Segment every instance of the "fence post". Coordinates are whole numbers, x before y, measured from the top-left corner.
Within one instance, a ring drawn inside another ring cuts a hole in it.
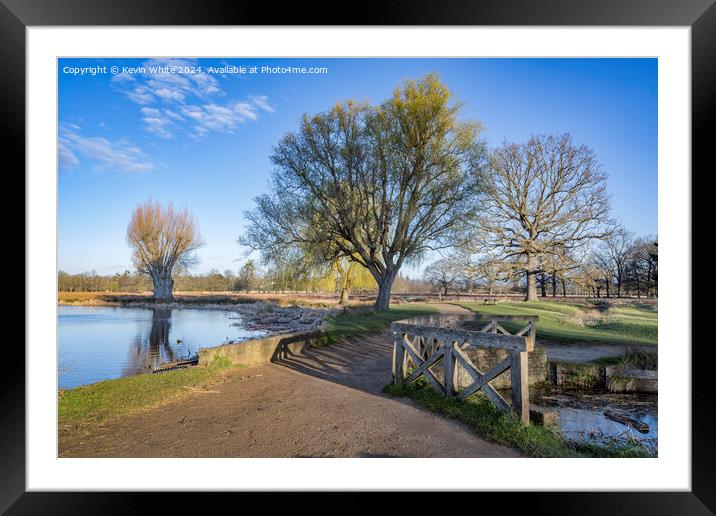
[[[403,385],[404,375],[405,352],[402,341],[402,335],[394,334],[393,363],[393,376],[394,382],[398,385]]]
[[[443,347],[444,353],[443,352],[444,368],[444,380],[445,392],[448,397],[452,397],[454,393],[455,358],[452,349],[454,342],[445,339]]]
[[[535,319],[531,319],[530,322],[530,334],[529,332],[530,337],[534,340],[536,337],[536,323]]]
[[[519,416],[523,424],[529,424],[529,395],[528,372],[528,352],[512,351],[511,380],[513,409]]]

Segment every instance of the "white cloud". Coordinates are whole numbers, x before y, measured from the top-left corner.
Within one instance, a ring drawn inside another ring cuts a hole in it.
[[[168,88],[158,88],[153,91],[154,95],[164,100],[171,101],[177,101],[181,102],[185,99],[185,95],[180,91],[174,89]]]
[[[66,141],[60,139],[58,142],[58,165],[60,169],[65,169],[65,170],[73,168],[79,164],[79,160],[69,147]]]
[[[172,132],[167,128],[172,123],[166,119],[162,118],[154,117],[146,117],[142,119],[145,123],[145,129],[149,132],[156,135],[166,139],[169,139],[173,137]]]
[[[164,114],[168,117],[175,120],[176,121],[183,121],[186,119],[179,114],[167,109],[164,109]]]
[[[111,81],[115,83],[127,82],[131,82],[135,81],[134,77],[131,74],[127,73],[122,73],[114,75],[113,74]]]
[[[256,106],[247,102],[234,102],[224,106],[215,104],[195,105],[187,105],[182,107],[182,114],[194,122],[193,128],[195,137],[204,135],[211,131],[231,133],[241,124],[247,121],[254,121],[258,119],[257,109]]]
[[[272,113],[276,110],[269,102],[268,96],[256,95],[241,101],[220,102],[219,98],[226,96],[215,76],[205,73],[188,73],[168,72],[167,68],[180,68],[185,70],[198,67],[195,59],[173,59],[163,58],[146,61],[143,65],[146,73],[120,78],[121,74],[112,79],[116,86],[129,99],[142,107],[140,111],[144,128],[147,132],[166,139],[171,138],[181,131],[185,131],[194,138],[200,137],[212,132],[232,133],[242,123],[258,120],[260,112]]]
[[[119,74],[113,77],[112,81],[129,99],[138,104],[145,105],[157,102],[183,102],[188,98],[194,97],[206,100],[211,96],[224,94],[216,78],[203,72],[191,73],[173,72],[169,70],[173,67],[183,70],[189,70],[197,67],[195,60],[183,59],[162,59],[150,59],[141,65],[147,72],[135,75]]]
[[[127,97],[134,102],[141,105],[144,104],[149,104],[154,101],[154,97],[150,91],[146,87],[142,86],[138,86],[130,91],[126,93]]]
[[[58,140],[58,160],[62,168],[70,168],[79,164],[78,154],[93,161],[97,162],[96,170],[105,170],[109,169],[132,173],[141,173],[153,170],[155,166],[142,150],[126,140],[111,141],[100,137],[89,137],[79,134],[78,130],[73,127],[63,126],[60,130],[60,136]]]
[[[268,97],[262,95],[260,96],[251,96],[250,99],[257,107],[267,112],[271,113],[275,112],[275,108],[271,106],[268,102]]]
[[[246,119],[255,120],[258,118],[255,106],[245,102],[235,102],[232,107],[233,110],[241,120],[239,121],[245,121]]]
[[[146,107],[142,107],[140,110],[141,113],[147,116],[152,116],[154,117],[159,116],[160,112],[158,109],[154,108]]]

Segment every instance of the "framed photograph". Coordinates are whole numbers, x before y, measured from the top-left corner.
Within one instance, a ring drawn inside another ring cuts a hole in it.
[[[26,349],[12,349],[3,394],[1,509],[11,514],[132,509],[126,493],[182,491],[465,491],[504,497],[502,491],[521,493],[538,513],[712,514],[715,509],[708,346],[692,346],[691,285],[691,170],[706,167],[706,129],[713,119],[715,8],[712,2],[609,2],[568,5],[553,1],[467,2],[365,5],[350,23],[327,16],[329,8],[200,5],[190,1],[141,3],[0,0],[0,61],[4,69],[2,117],[9,130],[7,151],[26,166]]]

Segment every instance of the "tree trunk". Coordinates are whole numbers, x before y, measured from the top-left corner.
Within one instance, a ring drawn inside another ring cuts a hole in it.
[[[610,296],[609,284],[609,280],[607,279],[605,279],[606,297],[609,298]]]
[[[552,285],[552,298],[556,297],[557,293],[557,282],[556,273],[554,272],[553,271],[551,279]]]
[[[566,280],[564,279],[561,280],[562,288],[562,292],[563,290],[562,297],[565,298],[566,298]]]
[[[379,283],[378,295],[374,307],[376,311],[383,312],[388,311],[390,307],[390,300],[391,292],[396,273],[387,273],[385,277],[383,277]]]
[[[340,305],[343,306],[347,306],[349,301],[350,289],[346,287],[345,287],[341,289]]]
[[[171,274],[160,274],[156,273],[151,275],[153,286],[154,295],[153,297],[154,301],[163,302],[169,302],[173,301],[173,289],[174,281],[171,277]]]
[[[533,255],[528,255],[526,271],[527,282],[527,286],[526,301],[536,301],[537,299],[536,277],[537,273],[536,266],[536,257]]]
[[[465,288],[467,293],[471,293],[473,288],[472,283],[472,279],[468,277],[465,281]]]

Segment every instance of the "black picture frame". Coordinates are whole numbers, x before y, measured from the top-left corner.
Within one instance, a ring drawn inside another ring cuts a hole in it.
[[[423,0],[382,2],[366,0],[351,14],[350,25],[452,25],[690,26],[692,41],[692,169],[705,173],[714,167],[709,162],[711,142],[707,131],[716,119],[713,96],[716,91],[716,7],[713,0],[605,0],[599,1],[551,0],[469,1]],[[7,132],[3,141],[5,163],[14,162],[25,167],[25,29],[32,26],[137,25],[347,25],[347,21],[336,5],[320,3],[283,3],[280,7],[264,2],[176,0],[130,1],[126,0],[0,0],[0,68],[3,74],[1,81],[0,124]],[[511,499],[528,503],[531,514],[713,514],[716,509],[716,451],[712,434],[714,410],[710,394],[711,344],[692,347],[692,492],[645,492],[517,493],[509,495]],[[74,514],[108,512],[142,512],[150,507],[149,497],[160,495],[163,513],[174,508],[186,508],[190,493],[157,494],[37,492],[25,492],[25,355],[16,345],[5,349],[8,367],[1,374],[0,461],[0,510],[13,514]],[[504,493],[482,493],[479,506],[486,508],[490,497],[504,499]]]

